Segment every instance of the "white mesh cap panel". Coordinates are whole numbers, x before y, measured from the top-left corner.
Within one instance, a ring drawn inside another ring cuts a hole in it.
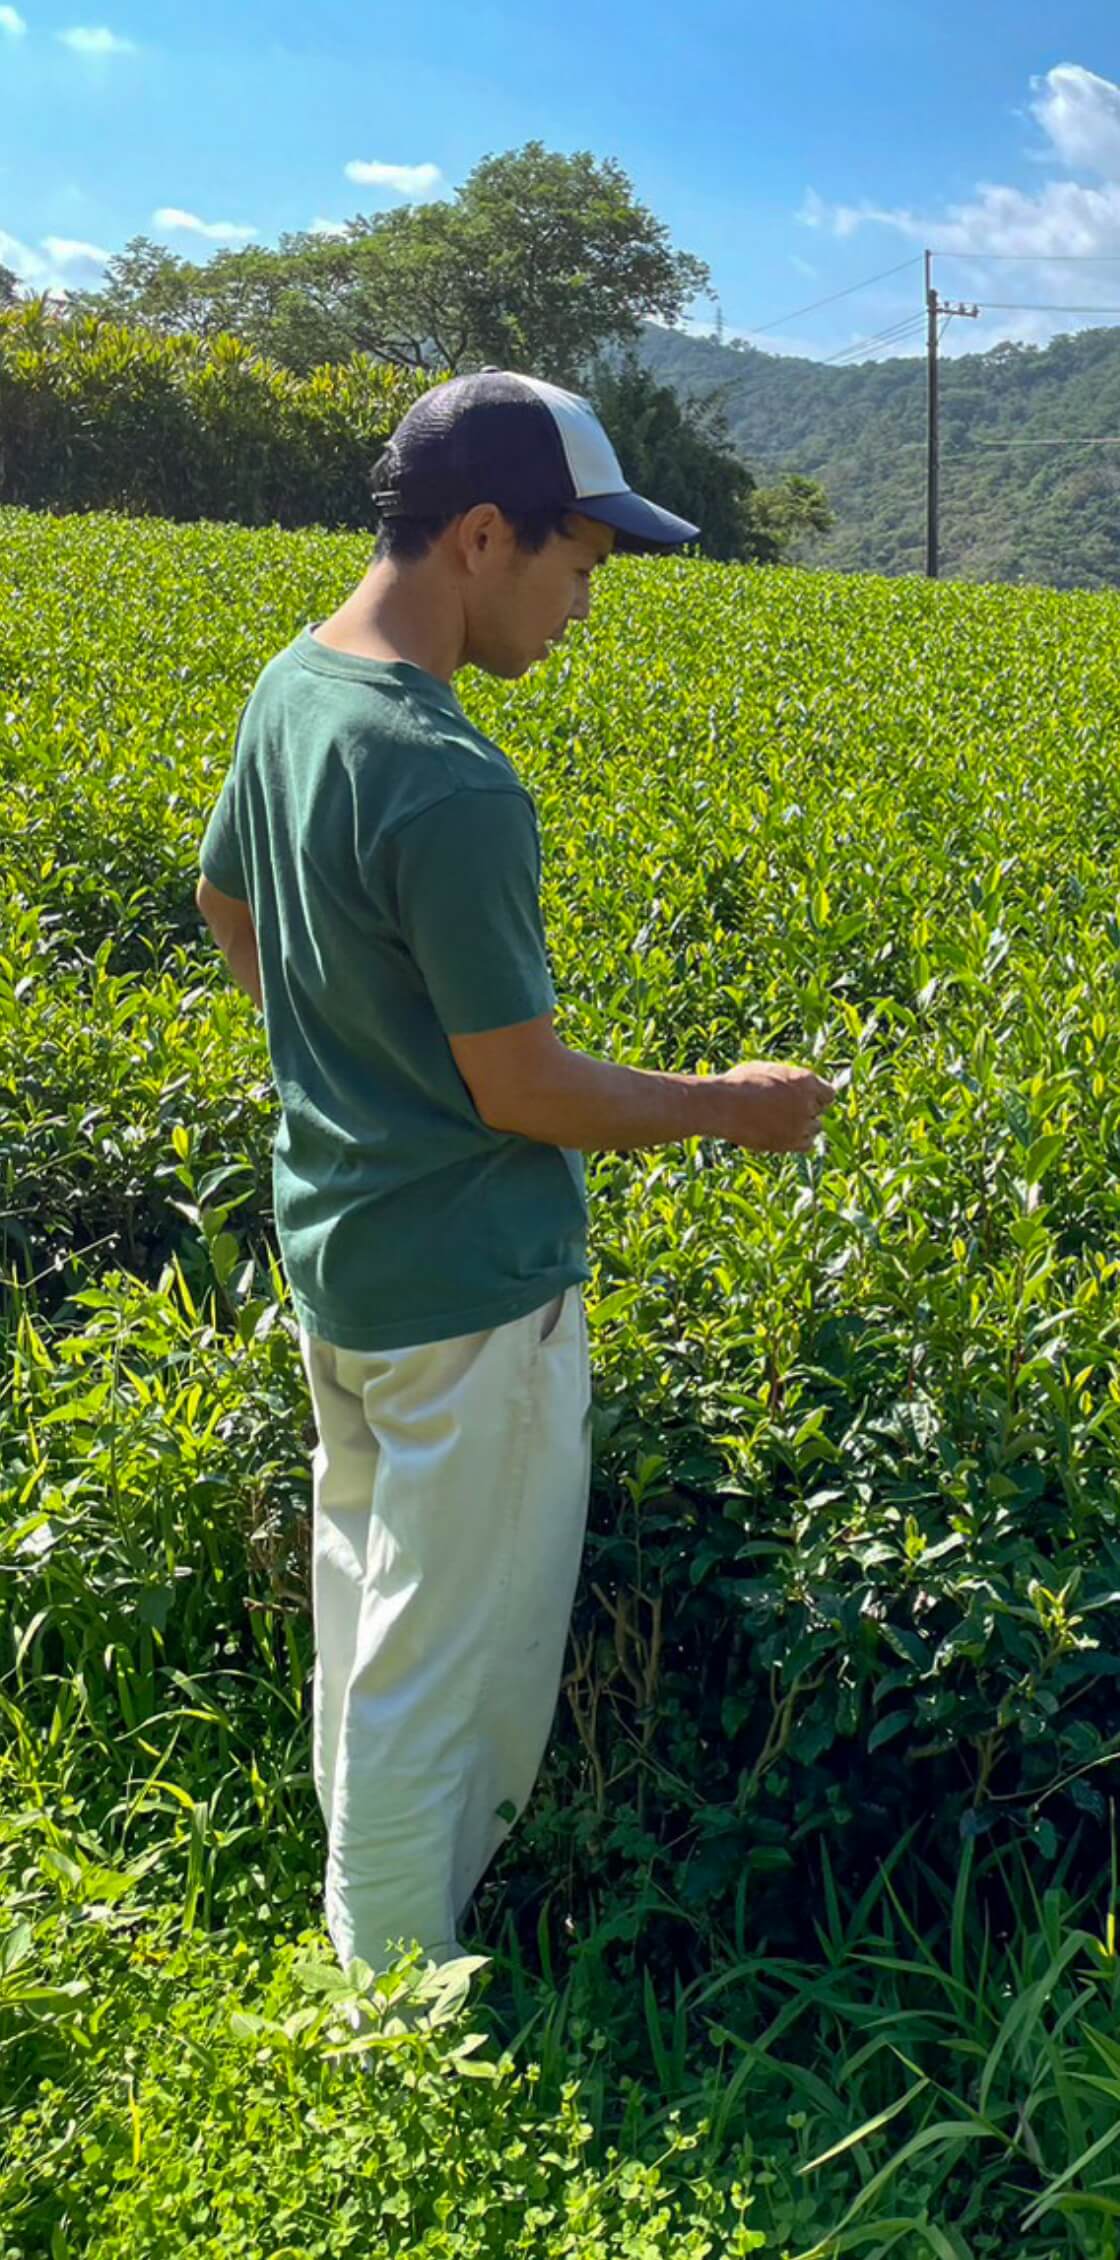
[[[577,498],[630,492],[609,438],[586,400],[540,379],[523,375],[520,380],[538,396],[550,411],[558,429]]]

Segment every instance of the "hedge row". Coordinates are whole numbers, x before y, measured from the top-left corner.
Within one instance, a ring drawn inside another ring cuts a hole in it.
[[[346,364],[322,366],[299,378],[232,337],[160,336],[92,316],[66,322],[39,300],[0,315],[0,501],[65,512],[105,508],[182,520],[233,519],[248,524],[366,526],[370,523],[369,472],[392,430],[430,380],[426,375],[390,368],[356,355]]]

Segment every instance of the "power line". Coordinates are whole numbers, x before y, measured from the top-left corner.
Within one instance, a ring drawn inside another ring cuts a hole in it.
[[[875,337],[859,340],[835,354],[818,359],[816,366],[852,365],[874,357],[871,348],[886,348],[893,344],[903,342],[907,336],[915,335],[921,321],[912,321],[896,329],[884,332]]]
[[[982,261],[1012,261],[1038,264],[1073,263],[1120,263],[1120,254],[1063,254],[1047,252],[1015,253],[977,251],[965,252],[943,250],[933,253],[938,259]]]
[[[925,441],[901,442],[899,453],[924,444],[927,463],[926,532],[926,574],[931,578],[938,577],[940,449],[939,383],[939,345],[953,317],[979,318],[978,305],[943,301],[934,287],[932,273],[933,251],[924,252],[925,314],[911,311],[880,331],[854,341],[821,360],[821,366],[851,365],[854,361],[904,345],[925,327],[927,334],[927,412]],[[1021,451],[1032,446],[1094,449],[1120,445],[1120,435],[1084,435],[1077,437],[1038,440],[993,438],[949,444],[950,463],[986,452]],[[1052,302],[986,302],[985,311],[1024,311],[1106,318],[1120,315],[1120,307]],[[782,318],[789,322],[904,271],[915,263],[911,259],[847,289],[827,296]],[[1070,258],[1091,263],[1092,255],[1074,255]],[[1028,259],[1030,255],[994,254],[999,257]],[[962,255],[983,262],[984,253]],[[1112,263],[1108,255],[1102,255],[1100,263]],[[777,321],[765,327],[775,329],[782,325]],[[765,335],[761,329],[745,335]]]
[[[971,440],[954,447],[950,444],[953,457],[988,448],[1001,448],[1014,449],[1036,447],[1097,447],[1120,446],[1120,436],[1102,436],[1065,439],[1045,438],[1021,440],[985,439]]]
[[[850,357],[858,357],[866,348],[900,341],[904,335],[921,329],[925,318],[921,313],[911,313],[883,331],[852,342],[831,356],[822,357],[817,365],[824,366],[831,365]]]
[[[996,302],[985,299],[984,312],[1010,310],[1075,313],[1120,314],[1120,307],[1085,305],[1067,305],[1050,302],[1033,303],[1027,302]]]
[[[828,366],[859,355],[866,348],[901,342],[908,333],[915,334],[922,328],[925,318],[921,313],[901,318],[890,328],[851,343],[832,355],[819,357],[818,366]],[[1120,307],[1073,307],[1050,304],[1031,306],[1016,302],[1003,303],[985,300],[983,311],[1006,310],[1073,312],[1095,312],[1120,316]],[[949,316],[941,325],[939,335],[943,335]]]
[[[1035,447],[1095,447],[1120,446],[1120,435],[1066,439],[998,440],[978,439],[955,444],[950,437],[947,456],[942,460],[953,462],[964,456],[990,448],[1001,449],[1023,449]],[[788,464],[792,450],[753,449],[748,446],[744,451],[749,461]],[[926,446],[925,439],[893,442],[893,452],[912,451]]]
[[[1095,437],[1075,440],[995,440],[981,439],[955,443],[949,439],[943,462],[953,463],[972,454],[992,450],[1018,451],[1033,448],[1063,447],[1070,448],[1088,448],[1120,446],[1120,437]],[[914,448],[925,443],[913,441],[897,443],[899,451]]]
[[[848,296],[868,288],[874,284],[897,274],[917,263],[917,254],[911,256],[892,267],[834,293],[810,303],[764,325],[745,330],[738,334],[747,337],[756,337],[780,328],[785,324]]]
[[[917,264],[919,255],[913,254],[904,260],[861,281],[806,304],[764,324],[745,329],[737,333],[744,338],[754,338],[769,334],[789,323],[893,277]],[[971,252],[936,252],[938,258],[977,261],[995,260],[1039,264],[1070,263],[1120,263],[1120,254],[1086,254]],[[987,301],[993,311],[1049,311],[1079,313],[1120,313],[1120,308]],[[830,363],[841,358],[840,354],[826,357]]]

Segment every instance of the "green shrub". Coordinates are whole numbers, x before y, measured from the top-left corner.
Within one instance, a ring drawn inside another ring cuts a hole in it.
[[[158,336],[92,315],[64,321],[41,299],[0,314],[0,501],[68,512],[112,508],[171,518],[227,518],[253,525],[319,523],[356,526],[370,524],[369,472],[399,419],[433,380],[360,357],[298,378],[233,337]]]
[[[46,1269],[47,1280],[75,1281],[72,1257],[96,1250],[100,1262],[124,1260],[155,1277],[169,1248],[185,1236],[172,1133],[179,1128],[195,1152],[217,1154],[227,1175],[235,1166],[228,1121],[235,1108],[243,1143],[237,1161],[242,1173],[243,1223],[262,1225],[271,1217],[270,1154],[274,1109],[266,1050],[250,1012],[183,953],[146,986],[138,974],[108,971],[109,942],[100,945],[89,968],[59,969],[35,914],[12,905],[0,961],[0,1102],[8,1121],[0,1168],[0,1250],[23,1278]]]
[[[590,1050],[677,1067],[771,1051],[814,1058],[843,1088],[820,1156],[786,1163],[705,1146],[593,1162],[598,1489],[564,1711],[570,1753],[519,1848],[521,1890],[538,1889],[576,1826],[577,1874],[674,1894],[704,1923],[736,1902],[789,1908],[782,1877],[823,1835],[858,1873],[916,1819],[950,1868],[963,1830],[1021,1834],[1045,1863],[1071,1830],[1097,1860],[1116,1735],[1119,1408],[1113,1278],[1120,1142],[1117,889],[1120,810],[1109,751],[1120,705],[1115,600],[866,583],[685,564],[620,562],[609,572],[594,624],[520,687],[474,681],[465,695],[527,773],[543,814],[548,922],[566,1033]],[[20,603],[0,631],[11,657],[8,996],[4,1011],[8,1220],[27,1235],[32,1269],[117,1230],[110,1252],[153,1280],[176,1246],[197,1290],[209,1276],[198,1229],[208,1213],[224,1290],[267,1231],[271,1102],[259,1029],[202,945],[191,906],[198,838],[257,665],[339,596],[365,562],[361,539],[32,520],[9,518]],[[189,1186],[171,1135],[189,1135]]]
[[[573,1999],[595,1940],[507,2047],[495,2031],[488,1972],[464,1994],[472,1963],[424,1976],[413,1954],[375,1985],[361,1963],[342,1973],[316,1930],[279,1945],[241,1892],[235,1929],[183,1933],[171,1907],[147,1911],[155,1855],[93,1864],[43,1816],[26,1813],[0,1827],[0,1867],[20,1909],[0,1930],[0,2038],[6,2069],[0,2121],[0,2198],[5,2260],[169,2260],[181,2251],[333,2254],[372,2240],[376,2251],[463,2256],[539,2251],[558,2260],[704,2260],[762,2249],[789,2260],[830,2260],[865,2247],[933,2260],[1116,2260],[1114,2169],[1120,2150],[1116,1929],[1054,1887],[1040,1903],[1018,1878],[1008,1934],[992,1938],[979,1871],[967,1852],[935,1942],[925,1937],[896,1879],[902,1846],[861,1902],[845,1910],[826,1867],[814,1962],[754,1951],[662,1996],[647,1972],[639,1990],[645,2047],[626,2049],[624,2004],[601,1990]],[[361,2004],[367,2029],[356,2039],[344,2011]]]
[[[212,1924],[253,1942],[307,1919],[323,1855],[307,1760],[309,1409],[270,1232],[267,1149],[274,1113],[260,1023],[227,984],[192,910],[198,841],[258,666],[358,577],[363,538],[3,515],[10,602],[1,608],[0,1057],[6,1251],[0,1394],[0,2143],[9,2143],[0,2208],[15,2259],[231,2248],[235,2215],[273,2260],[330,2236],[337,2191],[353,2192],[345,2232],[383,2249],[485,2253],[523,2233],[547,2168],[545,2253],[728,2251],[749,2230],[801,2260],[876,2246],[905,2260],[1116,2260],[1115,1887],[1107,1894],[1120,1582],[1116,1281],[1120,1120],[1117,602],[656,563],[612,566],[592,626],[519,687],[472,682],[464,696],[525,772],[542,808],[549,931],[567,1036],[611,1057],[684,1068],[770,1052],[817,1060],[842,1089],[820,1154],[782,1163],[706,1146],[592,1160],[597,1489],[557,1738],[536,1798],[481,1897],[478,1935],[502,1947],[483,2023],[526,2027],[515,2073],[473,2084],[430,2051],[377,2099],[369,2148],[328,2062],[296,2056],[308,2000],[290,1978],[235,2000]],[[403,2189],[392,2124],[418,2094],[411,2129],[444,2222],[409,2195],[383,2231],[372,2192]],[[166,1996],[119,1958],[157,1920],[185,1938]],[[146,1984],[153,2014],[127,2063]]]
[[[362,2078],[331,1995],[332,1971],[312,1937],[263,1960],[235,1947],[227,1962],[151,1929],[84,1964],[116,1978],[99,2021],[88,2015],[84,2065],[79,2076],[43,2077],[31,2106],[9,2117],[0,2169],[6,2259],[170,2260],[205,2254],[208,2260],[309,2260],[369,2252],[428,2260],[506,2260],[517,2253],[566,2260],[693,2260],[749,2254],[769,2241],[749,2228],[749,2188],[716,2184],[695,2164],[696,2137],[671,2127],[648,2158],[586,2157],[591,2133],[573,2081],[553,2111],[539,2108],[534,2069],[479,2057],[446,1981],[426,1998],[406,1967],[387,1998]],[[424,2020],[409,2030],[393,2012],[406,2000]]]

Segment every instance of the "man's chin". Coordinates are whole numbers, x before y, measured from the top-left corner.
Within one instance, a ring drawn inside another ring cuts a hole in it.
[[[512,681],[520,679],[551,656],[556,642],[551,640],[529,653],[514,654],[510,652],[492,654],[471,661],[486,673],[498,679]]]

